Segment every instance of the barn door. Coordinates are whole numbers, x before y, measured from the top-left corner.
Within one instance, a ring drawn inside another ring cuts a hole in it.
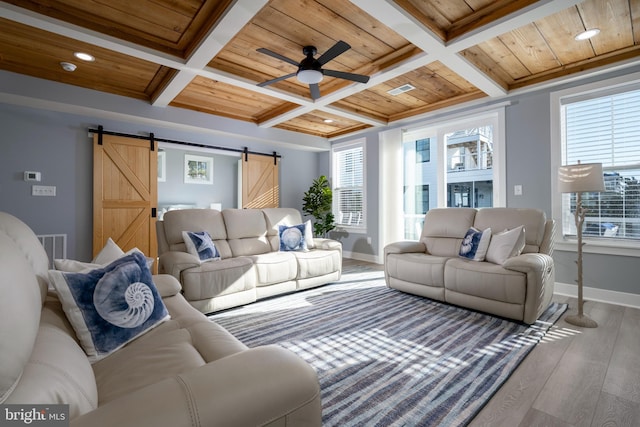
[[[279,207],[278,162],[277,157],[273,157],[260,155],[243,156],[241,163],[242,173],[242,197],[241,204],[242,208],[258,208]]]
[[[93,253],[95,257],[110,237],[125,251],[135,247],[144,252],[146,256],[154,258],[157,256],[157,243],[155,230],[157,199],[157,143],[153,141],[102,134],[94,134],[94,195],[93,218]]]

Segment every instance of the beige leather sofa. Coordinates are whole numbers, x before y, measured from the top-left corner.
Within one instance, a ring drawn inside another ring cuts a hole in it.
[[[48,291],[48,258],[34,233],[22,222],[9,214],[0,212],[0,308],[0,404],[68,404],[71,426],[137,426],[317,426],[321,425],[320,391],[316,375],[312,368],[291,352],[274,345],[249,349],[226,331],[189,305],[181,295],[179,283],[169,275],[154,276],[153,280],[172,318],[101,360],[90,365],[54,291]]]
[[[181,282],[185,299],[204,314],[219,310],[250,303],[263,298],[318,286],[340,280],[342,268],[342,244],[332,239],[312,238],[309,251],[280,251],[279,225],[291,226],[303,223],[300,212],[292,208],[267,208],[263,209],[227,209],[220,211],[209,209],[190,209],[169,211],[164,214],[162,221],[157,221],[157,231],[159,262],[159,272],[170,274]],[[196,257],[188,252],[182,235],[183,231],[208,232],[221,256],[220,260],[201,263]]]
[[[552,255],[555,228],[553,220],[547,220],[544,212],[538,209],[494,208],[471,209],[467,208],[442,208],[429,210],[425,217],[423,230],[419,241],[396,242],[386,246],[384,252],[385,283],[391,288],[445,302],[532,324],[548,306],[552,298],[555,276]],[[463,238],[471,226],[481,230],[491,228],[494,233],[515,228],[524,225],[525,235],[525,245],[522,254],[508,258],[502,265],[486,261],[472,261],[458,256]]]

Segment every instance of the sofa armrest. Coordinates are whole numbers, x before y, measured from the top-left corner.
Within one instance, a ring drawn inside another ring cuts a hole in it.
[[[331,250],[342,250],[342,245],[339,241],[331,239],[325,238],[314,238],[314,248],[318,249]]]
[[[554,262],[552,257],[548,255],[539,253],[528,253],[507,259],[503,265],[505,269],[521,272],[527,274],[527,287],[523,321],[531,325],[547,307],[551,301],[553,294],[555,275]]]
[[[159,258],[159,274],[168,274],[174,277],[179,281],[181,280],[181,272],[187,269],[200,266],[200,263],[196,256],[193,255],[186,252],[175,251],[172,251],[161,254]]]
[[[168,274],[159,274],[157,275],[153,275],[152,278],[155,285],[158,290],[160,297],[164,298],[176,295],[182,291],[182,287],[179,281],[174,277]]]
[[[280,420],[278,425],[297,426],[321,426],[320,389],[315,371],[299,357],[289,351],[277,346],[264,346],[243,351],[125,395],[73,420],[71,426],[103,427],[120,426],[154,427],[159,426],[185,427],[198,426],[262,426]]]
[[[423,243],[415,241],[399,241],[386,245],[384,249],[384,255],[385,257],[390,254],[413,253],[426,253],[426,247]]]

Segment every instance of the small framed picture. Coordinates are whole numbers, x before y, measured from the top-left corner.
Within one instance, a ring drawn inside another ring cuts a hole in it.
[[[200,156],[185,154],[184,173],[184,183],[195,184],[213,184],[213,158],[211,157]]]
[[[166,152],[164,151],[159,151],[157,157],[157,163],[158,161],[157,170],[158,182],[166,182]]]

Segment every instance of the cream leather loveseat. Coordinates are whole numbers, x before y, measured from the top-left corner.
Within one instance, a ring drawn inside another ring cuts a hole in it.
[[[555,275],[552,254],[555,229],[553,220],[547,220],[544,212],[536,209],[502,208],[442,208],[429,210],[426,215],[420,240],[393,243],[385,247],[384,254],[385,279],[388,286],[402,291],[532,324],[548,306],[552,298]],[[524,240],[521,254],[516,253],[499,264],[493,262],[468,260],[459,256],[462,241],[471,226],[479,230],[490,228],[494,234],[524,226]]]
[[[123,426],[148,427],[167,426],[321,426],[320,391],[316,375],[312,368],[294,354],[280,347],[268,346],[249,349],[221,327],[190,306],[180,294],[180,284],[169,275],[152,276],[171,318],[98,362],[90,363],[54,292],[48,290],[48,259],[40,243],[29,227],[13,216],[0,212],[0,362],[0,403],[30,405],[68,404],[71,426],[104,427]]]
[[[291,208],[266,208],[262,209],[227,209],[220,211],[209,209],[190,209],[169,211],[164,214],[163,220],[156,223],[159,259],[159,272],[170,274],[181,282],[184,296],[195,308],[206,313],[250,303],[262,298],[323,285],[340,279],[342,268],[342,246],[340,242],[330,239],[314,238],[307,232],[308,251],[280,251],[279,226],[295,226],[303,223],[299,210]],[[188,252],[183,235],[184,231],[198,232],[207,231],[220,255],[220,259],[201,263],[196,256]]]

